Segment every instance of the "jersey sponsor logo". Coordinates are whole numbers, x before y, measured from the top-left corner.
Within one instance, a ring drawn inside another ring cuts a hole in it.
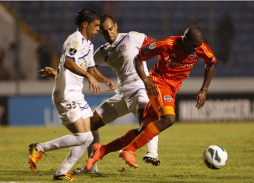
[[[75,48],[70,48],[69,52],[71,56],[72,55],[75,55],[77,51]]]
[[[196,57],[196,53],[194,52],[192,53],[189,55],[188,54],[188,58],[192,59]]]
[[[149,49],[154,49],[156,47],[156,43],[154,42],[149,45]]]
[[[145,46],[143,49],[143,51],[144,55],[145,55],[149,54],[149,50],[148,46]]]
[[[168,66],[183,67],[181,68],[192,67],[194,66],[194,63],[184,64],[185,63],[181,63],[171,62],[169,61],[165,64]]]
[[[121,45],[120,46],[120,51],[123,52],[127,50],[126,46],[127,45],[123,44]]]
[[[88,66],[87,61],[85,59],[80,65],[81,68],[86,71]]]
[[[140,80],[140,78],[134,78],[133,80],[134,82]]]
[[[165,95],[164,98],[164,100],[168,101],[168,102],[172,101],[172,97],[168,95]]]
[[[125,66],[129,64],[129,60],[130,61],[128,57],[129,57],[129,55],[125,55],[127,56],[124,56],[123,62],[124,60],[123,65],[125,65]]]

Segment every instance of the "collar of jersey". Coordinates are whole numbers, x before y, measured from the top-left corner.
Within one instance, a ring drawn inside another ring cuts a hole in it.
[[[117,46],[125,39],[128,34],[128,33],[116,44],[106,57],[105,59],[105,63],[106,62],[108,58]],[[113,46],[115,42],[116,43],[119,38],[120,34],[120,32],[117,39],[114,43],[112,43]]]
[[[87,45],[88,43],[89,47],[87,54],[86,54],[81,57],[85,57],[89,54],[90,50],[90,46],[92,45],[92,43],[90,40],[86,40],[83,35],[82,35],[80,31],[77,30],[77,31],[82,38],[82,45],[83,43],[83,39],[86,43]]]
[[[114,46],[118,44],[119,40],[121,41],[121,38],[124,34],[123,33],[119,33],[117,39],[110,45],[113,46]]]
[[[80,31],[77,30],[77,31],[82,38],[82,45],[84,40],[85,42],[85,43],[89,45],[89,47],[91,43],[91,41],[90,40],[86,40],[83,35],[82,35]],[[90,44],[89,44],[89,43],[90,43]]]

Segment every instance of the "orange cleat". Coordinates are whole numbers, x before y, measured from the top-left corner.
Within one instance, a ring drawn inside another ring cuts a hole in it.
[[[70,173],[65,173],[65,174],[57,176],[58,175],[54,175],[54,178],[52,179],[57,180],[65,180],[69,181],[73,181],[77,180],[73,177],[72,176]]]
[[[34,143],[32,144],[30,144],[29,147],[29,152],[30,152],[29,156],[29,160],[30,168],[33,170],[31,171],[36,171],[36,167],[38,162],[42,157],[43,156],[43,152],[42,151],[38,151],[36,148],[36,144]]]
[[[134,168],[138,168],[138,164],[137,164],[135,159],[136,153],[132,151],[128,151],[123,149],[121,151],[120,149],[119,156],[120,157],[122,157],[126,162],[127,163],[131,166],[136,167]]]
[[[102,159],[102,158],[105,154],[105,150],[104,153],[102,150],[101,152],[101,147],[102,149],[103,145],[99,143],[95,143],[93,147],[93,151],[90,157],[88,158],[86,166],[86,170],[89,171],[98,160]]]

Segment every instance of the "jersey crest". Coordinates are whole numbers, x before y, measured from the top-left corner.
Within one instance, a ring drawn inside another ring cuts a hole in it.
[[[164,98],[164,100],[168,101],[168,102],[172,101],[172,97],[168,95],[165,95]]]
[[[170,57],[176,57],[176,55],[177,54],[174,53],[170,54]]]
[[[120,46],[120,51],[123,52],[127,50],[126,46],[127,45],[123,44],[121,45]]]
[[[194,52],[192,53],[189,55],[188,54],[188,58],[192,59],[196,57],[196,53]]]

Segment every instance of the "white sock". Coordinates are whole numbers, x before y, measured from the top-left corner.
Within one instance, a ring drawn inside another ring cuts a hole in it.
[[[92,132],[94,139],[92,143],[91,143],[87,149],[87,160],[89,158],[92,153],[93,149],[93,145],[96,143],[99,143],[100,141],[99,134],[98,130],[94,130],[96,131],[92,131]],[[97,161],[93,166],[93,167],[97,167]]]
[[[69,171],[78,160],[83,154],[87,148],[91,143],[93,141],[93,137],[92,132],[85,132],[87,133],[83,133],[84,135],[82,136],[86,138],[85,143],[81,144],[83,145],[76,146],[71,148],[70,152],[67,157],[63,162],[58,170],[55,175],[61,175],[69,172]]]
[[[153,139],[148,142],[148,152],[153,154],[158,157],[158,151],[157,153],[158,147],[158,135],[153,138]]]
[[[54,140],[43,143],[40,143],[36,145],[36,149],[38,150],[42,150],[44,152],[50,151],[54,150],[68,147],[77,146],[84,144],[86,141],[87,137],[86,133],[74,133],[76,134],[68,135],[64,136]],[[91,131],[90,133],[92,134]]]

